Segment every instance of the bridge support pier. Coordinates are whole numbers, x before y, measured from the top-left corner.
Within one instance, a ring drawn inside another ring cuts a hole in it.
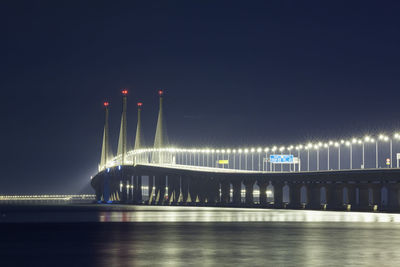
[[[207,178],[203,177],[195,176],[197,177],[192,177],[190,183],[190,193],[191,199],[193,204],[198,205],[204,205],[206,198],[206,194],[205,189],[206,191],[205,180]]]
[[[233,192],[233,204],[236,206],[240,206],[241,204],[241,180],[234,180],[233,182],[232,180]]]
[[[379,183],[375,183],[371,184],[372,192],[372,199],[373,209],[376,210],[381,210],[382,208],[381,202],[382,196],[381,191],[382,187],[380,181]]]
[[[155,189],[153,189],[154,185],[154,176],[150,175],[148,178],[148,204],[150,205],[154,204],[155,200]]]
[[[192,205],[199,205],[199,204],[201,201],[199,194],[200,191],[202,190],[199,181],[198,177],[192,177],[190,178],[189,191],[191,202]]]
[[[347,188],[347,192],[345,196],[346,202],[345,204],[350,206],[350,210],[356,210],[358,205],[357,206],[356,189],[356,185],[353,183],[346,183],[345,186]]]
[[[283,208],[283,190],[284,182],[274,181],[272,182],[273,188],[274,208],[280,209]]]
[[[267,200],[267,196],[266,192],[268,183],[269,182],[263,179],[258,179],[257,183],[259,187],[259,198],[260,206],[266,206],[268,204]]]
[[[308,184],[307,185],[307,208],[312,209],[317,209],[317,210],[321,209],[321,195],[320,193],[321,187],[319,183],[310,183]]]
[[[156,191],[155,189],[156,194],[156,198],[155,203],[159,205],[160,205],[164,204],[165,198],[166,181],[166,177],[163,175],[157,175],[156,178]]]
[[[182,204],[188,205],[186,204],[191,204],[192,200],[191,202],[190,189],[190,178],[187,176],[181,176],[181,184],[182,200]]]
[[[171,204],[172,204],[177,202],[177,197],[179,197],[179,176],[173,175],[168,175],[168,185],[167,183],[168,191],[168,203]]]
[[[344,209],[343,200],[343,184],[334,182],[330,183],[332,184],[326,184],[326,191],[327,205],[328,209],[333,210],[339,210]]]
[[[127,181],[123,178],[125,177],[121,178],[120,183],[120,202],[125,203],[127,202]],[[122,183],[122,187],[121,185]]]
[[[136,175],[134,178],[134,201],[137,203],[141,203],[143,202],[142,189],[142,176],[140,176]]]
[[[112,177],[110,177],[109,182],[109,191],[108,202],[111,201],[113,202],[119,200],[119,194],[118,196],[119,190],[119,179],[112,179]]]
[[[221,204],[224,205],[228,205],[226,204],[230,203],[230,184],[228,180],[224,178],[223,179],[220,184],[221,188]]]
[[[215,177],[204,178],[206,177],[202,178],[205,182],[204,187],[205,199],[207,199],[207,205],[209,205],[213,206],[218,202],[220,202],[220,184]]]
[[[245,202],[246,206],[250,206],[254,204],[253,193],[253,188],[255,181],[251,179],[247,179],[244,181],[245,189]]]
[[[294,183],[294,182],[289,184],[289,207],[293,209],[298,209],[302,207],[301,202],[301,188],[303,185],[303,183]]]
[[[101,182],[96,183],[93,185],[92,183],[92,187],[95,189],[96,199],[97,202],[101,202],[103,197],[104,187],[104,183],[105,175],[102,175],[100,179],[101,179]]]
[[[396,182],[397,183],[388,183],[387,189],[388,195],[388,210],[393,211],[399,211],[400,209],[400,184]]]
[[[361,210],[370,210],[369,193],[369,186],[370,188],[369,182],[364,182],[366,183],[360,183],[358,184],[359,188],[359,207],[357,207]]]

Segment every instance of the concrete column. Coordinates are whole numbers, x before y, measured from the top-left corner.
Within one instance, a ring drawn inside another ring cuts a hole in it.
[[[176,203],[179,196],[180,191],[179,190],[179,179],[180,177],[176,175],[168,175],[168,202],[169,204]]]
[[[136,203],[141,203],[143,202],[142,189],[142,176],[135,176],[136,182],[134,186],[135,197],[134,199]]]
[[[369,183],[367,182],[365,183],[358,183],[359,193],[359,205],[358,209],[363,210],[368,210],[370,209],[369,196]]]
[[[191,198],[191,202],[193,205],[197,205],[199,204],[201,200],[199,194],[199,193],[201,190],[201,185],[199,182],[199,177],[191,177],[190,181],[189,192]]]
[[[297,183],[293,182],[288,184],[289,186],[289,207],[293,209],[296,209],[301,208],[301,198],[300,200],[301,194],[301,188],[303,185],[303,183]]]
[[[110,177],[110,179],[109,183],[110,189],[109,194],[110,192],[109,199],[109,200],[114,201],[118,200],[117,199],[117,197],[116,197],[119,191],[120,182],[119,178],[117,179],[113,177]]]
[[[156,176],[156,200],[158,205],[160,205],[164,204],[165,198],[165,197],[166,177],[163,175],[160,175]]]
[[[241,204],[241,180],[237,179],[236,179],[232,181],[233,191],[233,204],[237,206],[240,206]]]
[[[132,184],[133,186],[132,179],[133,181],[132,176],[129,176],[127,179],[127,186],[128,184],[127,193],[127,201],[128,203],[132,203]]]
[[[229,181],[225,178],[222,178],[222,181],[220,182],[221,190],[221,204],[225,205],[229,203],[230,203],[230,185]]]
[[[328,209],[333,210],[340,210],[344,209],[343,200],[343,184],[341,183],[332,182],[331,184],[326,184],[327,204]]]
[[[181,176],[181,182],[182,200],[182,204],[188,204],[188,198],[190,201],[189,192],[189,177],[187,176]]]
[[[356,185],[352,183],[346,183],[345,185],[347,189],[347,200],[346,204],[350,205],[351,210],[356,210],[358,205],[357,206],[356,189]]]
[[[219,192],[220,187],[220,183],[218,182],[216,178],[212,177],[205,177],[202,179],[205,179],[203,185],[205,196],[206,201],[207,199],[207,203],[204,204],[207,206],[214,206],[218,200],[219,202],[220,200]]]
[[[400,211],[400,184],[398,183],[389,183],[387,184],[388,198],[388,210],[393,211]]]
[[[125,180],[126,178],[124,177],[122,181],[122,188],[121,201],[122,203],[126,203],[128,200],[128,193],[127,188],[128,184],[127,180]]]
[[[381,210],[382,208],[381,200],[382,196],[381,192],[382,188],[382,184],[380,183],[371,183],[370,188],[371,186],[372,192],[372,203],[374,207],[376,204],[377,210]]]
[[[207,181],[205,180],[208,178],[204,177],[196,176],[197,177],[192,177],[190,185],[190,192],[192,203],[196,205],[204,205],[206,197],[206,185]]]
[[[154,183],[153,178],[155,178],[151,175],[149,175],[148,180],[148,195],[149,199],[148,200],[148,204],[150,205],[154,204],[155,193],[153,189]]]
[[[307,184],[307,208],[310,209],[317,209],[317,210],[321,209],[321,196],[320,192],[321,188],[321,184],[317,183],[311,183]]]
[[[94,182],[92,179],[91,184],[94,189],[95,189],[96,199],[97,202],[101,202],[102,201],[104,186],[104,182],[105,176],[104,174],[99,177],[98,178],[94,184]]]
[[[245,195],[245,201],[246,205],[252,205],[254,204],[253,195],[253,188],[255,181],[256,180],[250,179],[246,179],[244,182],[246,192]]]
[[[265,206],[268,204],[267,200],[267,196],[266,192],[268,184],[268,181],[259,179],[257,182],[257,183],[259,187],[260,193],[259,197],[260,203],[261,206]]]
[[[277,209],[283,208],[283,191],[284,183],[279,181],[274,181],[272,182],[274,193],[274,208],[279,208]]]

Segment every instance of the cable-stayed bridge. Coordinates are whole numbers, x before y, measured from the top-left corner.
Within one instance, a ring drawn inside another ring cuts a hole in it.
[[[308,142],[302,144],[282,146],[274,145],[253,147],[223,148],[187,148],[170,146],[163,117],[163,91],[159,90],[159,112],[153,148],[144,146],[141,122],[142,103],[137,103],[138,113],[136,134],[134,148],[128,151],[127,144],[127,100],[128,90],[122,90],[123,104],[117,154],[112,155],[109,143],[109,103],[105,101],[105,121],[101,157],[98,173],[92,178],[91,183],[96,192],[97,202],[107,202],[153,204],[161,205],[256,206],[276,208],[301,208],[316,209],[381,210],[400,211],[400,171],[399,167],[400,153],[400,133],[368,135],[343,139]]]

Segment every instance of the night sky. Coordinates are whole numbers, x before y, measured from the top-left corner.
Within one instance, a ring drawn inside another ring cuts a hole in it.
[[[358,136],[367,133],[388,132],[400,129],[399,117],[400,75],[400,3],[392,1],[147,1],[118,4],[114,1],[83,3],[77,1],[2,1],[0,5],[1,57],[0,63],[1,113],[1,156],[0,194],[42,193],[80,193],[88,185],[90,175],[95,175],[100,156],[104,114],[102,104],[104,100],[110,101],[110,127],[112,149],[116,151],[121,109],[121,88],[128,88],[128,135],[132,145],[136,123],[136,101],[143,101],[143,128],[147,144],[153,145],[158,107],[157,88],[165,89],[165,114],[170,142],[182,146],[204,146],[237,147],[295,144],[312,140]]]

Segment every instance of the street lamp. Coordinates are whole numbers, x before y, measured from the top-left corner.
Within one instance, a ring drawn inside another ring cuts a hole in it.
[[[211,151],[212,158],[210,166],[214,167],[214,155],[215,151],[213,148]]]
[[[258,156],[258,171],[262,170],[261,169],[261,156],[262,148],[260,147],[257,148]]]
[[[206,149],[206,166],[209,167],[209,153],[211,152],[210,149]]]
[[[342,138],[342,141],[341,139],[338,147],[338,160],[339,164],[338,165],[340,171],[341,168],[341,158],[340,160],[341,153],[340,149],[341,145],[344,145],[345,143],[345,142]]]
[[[265,166],[266,166],[265,170],[268,171],[268,153],[269,149],[267,146],[265,149],[264,147],[265,156],[266,154],[266,159]],[[264,163],[263,161],[263,165],[264,167]]]
[[[338,170],[340,170],[340,143],[339,142],[335,142],[334,145],[334,146],[338,148],[338,156],[339,154],[338,159]]]
[[[314,149],[316,149],[317,153],[317,171],[319,171],[319,150],[320,144],[319,143],[314,145]]]
[[[329,144],[328,143],[324,143],[324,148],[327,148],[327,170],[329,170]]]
[[[283,146],[279,148],[280,153],[282,156],[282,154],[285,149],[285,147]],[[280,168],[281,173],[283,170],[283,164],[281,161]]]
[[[251,148],[250,152],[251,150],[251,156],[252,164],[251,162],[252,170],[253,172],[254,168],[254,156],[255,148]]]
[[[350,143],[350,169],[352,169],[352,158],[353,160],[352,153],[352,145],[357,143],[357,139],[355,138],[353,138]]]
[[[241,169],[241,153],[244,151],[242,149],[238,149],[239,159],[239,169]]]
[[[291,153],[291,150],[294,148],[293,145],[291,145],[287,148],[289,153],[288,153],[290,157]],[[289,171],[291,171],[291,167],[293,163],[294,164],[294,162],[290,164],[289,165]]]
[[[364,170],[365,166],[365,143],[369,143],[371,140],[372,139],[368,136],[365,136],[364,138],[364,142],[362,144],[362,163],[363,167],[362,167]]]
[[[394,135],[394,139],[399,140],[400,140],[400,134],[399,133],[395,133]],[[397,153],[396,155],[396,163],[397,169],[399,167],[398,164]],[[392,165],[391,166],[392,168]]]
[[[247,170],[247,162],[248,158],[247,160],[247,155],[249,151],[250,150],[246,148],[244,151],[245,153],[245,170]]]
[[[333,144],[333,141],[329,141],[327,144],[327,170],[331,169],[330,168],[330,146],[334,145]]]
[[[349,147],[350,159],[350,169],[352,169],[352,148],[351,143],[352,145],[351,141],[346,141],[345,144],[345,146]]]
[[[216,168],[219,168],[219,163],[218,165],[220,151],[218,148],[216,151],[216,155],[217,157],[215,163]]]
[[[227,149],[226,151],[228,156],[228,170],[230,166],[230,157],[231,149]]]
[[[384,142],[385,142],[389,141],[389,137],[385,135],[381,134],[380,134],[378,138],[380,140]],[[378,165],[378,139],[376,142],[376,166],[379,166]],[[393,147],[391,146],[392,142],[390,138],[390,147]],[[391,150],[390,153],[391,155],[392,153],[391,154]],[[389,149],[392,150],[391,148]],[[390,161],[392,160],[391,158]],[[377,167],[375,167],[377,168],[379,167]]]
[[[236,152],[236,149],[234,149],[232,150],[233,156],[233,169],[236,169],[236,165],[235,167],[236,163],[235,165],[236,161],[236,154],[235,156]]]
[[[274,145],[271,150],[274,154],[275,153],[277,149],[276,145],[275,147]],[[270,160],[270,169],[272,172],[272,163]],[[273,166],[273,171],[275,171],[275,162]]]
[[[221,158],[222,156],[221,160],[225,160],[224,159],[225,150],[223,148],[221,151],[222,155]],[[225,168],[225,164],[223,163],[222,162],[222,167]]]
[[[299,145],[297,146],[298,162],[298,169],[299,173],[301,170],[301,166],[300,168],[301,164],[301,157],[300,152],[302,148],[303,150],[303,145]]]
[[[310,171],[310,163],[309,165],[310,159],[310,155],[309,151],[310,153],[310,148],[311,148],[313,147],[312,143],[308,143],[305,148],[307,149],[307,171]]]

